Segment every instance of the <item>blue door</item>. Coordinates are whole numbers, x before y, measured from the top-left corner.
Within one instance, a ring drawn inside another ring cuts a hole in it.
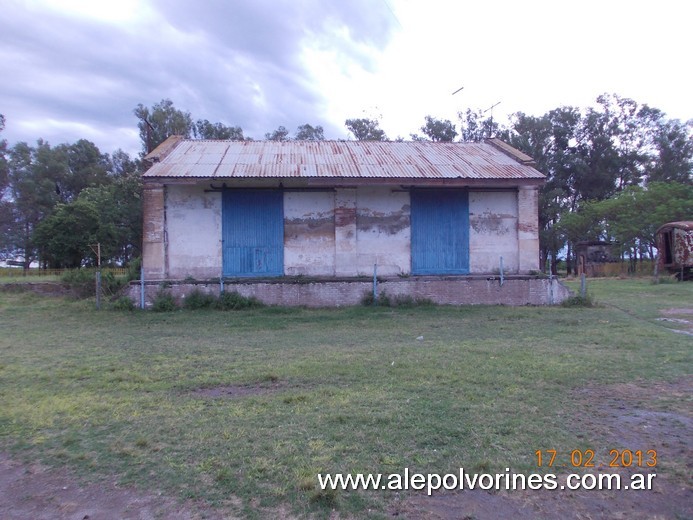
[[[274,276],[283,276],[283,192],[275,190],[225,190],[223,194],[222,210],[223,266],[223,275],[231,277]]]
[[[467,274],[469,270],[469,213],[468,192],[461,190],[448,189],[450,190],[411,190],[411,253],[413,274]]]

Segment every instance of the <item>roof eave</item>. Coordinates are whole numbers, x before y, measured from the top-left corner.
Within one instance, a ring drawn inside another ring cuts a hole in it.
[[[545,178],[436,178],[438,179],[405,177],[397,178],[382,178],[326,177],[301,178],[289,177],[246,177],[242,178],[198,177],[145,177],[143,182],[153,184],[181,185],[202,184],[229,184],[229,188],[237,187],[248,187],[254,184],[266,186],[272,184],[289,187],[353,187],[357,186],[430,187],[489,188],[498,187],[506,188],[527,187],[539,187],[545,183]]]

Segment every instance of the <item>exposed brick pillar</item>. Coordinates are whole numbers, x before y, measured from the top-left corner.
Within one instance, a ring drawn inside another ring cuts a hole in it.
[[[352,188],[336,189],[335,200],[335,276],[356,276],[358,273],[357,263],[358,258],[357,251],[356,208],[356,189]]]
[[[519,273],[526,273],[539,270],[539,237],[538,214],[538,188],[533,186],[524,186],[519,188],[518,193],[518,239],[519,261]]]
[[[146,280],[166,278],[165,237],[165,203],[164,186],[161,184],[145,183],[143,189],[143,234],[142,263]]]

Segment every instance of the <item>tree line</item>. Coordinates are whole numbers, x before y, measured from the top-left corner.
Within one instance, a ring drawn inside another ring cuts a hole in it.
[[[504,126],[478,109],[459,112],[457,123],[427,115],[417,133],[409,134],[409,140],[440,142],[476,142],[494,136],[535,158],[537,167],[548,179],[541,189],[539,213],[541,261],[542,269],[556,271],[558,259],[565,256],[570,274],[574,245],[581,240],[615,240],[624,257],[632,261],[655,256],[654,230],[665,221],[693,219],[693,121],[684,122],[667,118],[662,111],[613,94],[598,96],[596,105],[584,109],[562,106],[539,117],[516,112]],[[134,110],[143,151],[134,159],[121,149],[107,155],[87,140],[53,146],[40,139],[33,146],[21,141],[10,148],[5,140],[0,140],[0,256],[23,258],[26,267],[38,260],[42,267],[71,268],[95,264],[96,258],[90,246],[100,243],[103,264],[127,265],[141,254],[142,224],[141,200],[143,157],[172,134],[195,139],[251,140],[239,126],[193,118],[190,113],[178,109],[167,98],[149,107],[139,104]],[[390,141],[377,118],[347,118],[345,126],[356,140]],[[301,140],[324,141],[323,126],[307,124],[299,126],[292,137],[284,125],[264,135],[264,139],[278,141]],[[6,121],[0,114],[0,133]]]

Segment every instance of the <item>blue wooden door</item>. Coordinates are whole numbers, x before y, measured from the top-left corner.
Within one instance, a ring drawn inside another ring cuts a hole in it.
[[[411,190],[411,253],[413,274],[467,274],[469,270],[469,213],[468,192],[461,190]]]
[[[283,274],[283,192],[274,190],[225,190],[223,194],[222,212],[223,218],[222,232],[223,244],[223,276],[279,276]]]

